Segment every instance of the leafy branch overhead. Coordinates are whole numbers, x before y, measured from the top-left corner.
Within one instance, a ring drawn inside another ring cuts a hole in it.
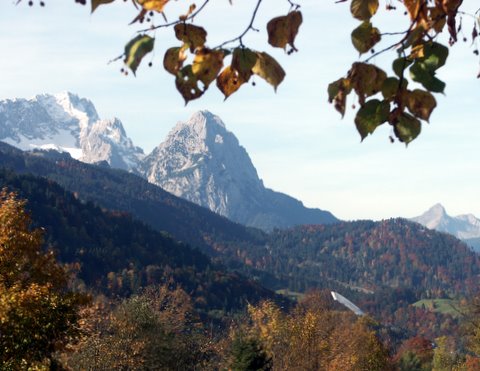
[[[480,8],[473,14],[467,14],[461,10],[463,0],[384,0],[384,5],[378,0],[338,0],[339,6],[348,2],[350,14],[360,23],[351,31],[351,41],[354,48],[359,54],[359,60],[354,62],[346,75],[328,85],[328,100],[343,117],[347,107],[347,97],[353,93],[358,106],[354,122],[362,140],[374,132],[377,127],[386,123],[392,126],[393,135],[401,142],[408,144],[420,134],[424,122],[428,122],[437,104],[433,94],[444,93],[446,85],[437,75],[438,70],[446,63],[450,48],[461,38],[468,41],[462,30],[464,15],[472,30],[468,35],[474,48],[473,52],[478,56],[478,36],[480,25]],[[126,75],[128,68],[135,75],[143,59],[155,49],[155,32],[162,28],[172,30],[179,43],[164,50],[163,68],[172,75],[176,88],[186,102],[202,97],[213,82],[226,98],[235,93],[256,74],[276,89],[285,78],[285,72],[277,60],[265,51],[254,50],[244,44],[244,36],[251,31],[258,32],[255,23],[263,1],[255,0],[250,20],[241,34],[214,47],[208,44],[208,32],[203,26],[194,23],[195,17],[207,8],[211,0],[204,0],[200,5],[184,1],[184,12],[176,15],[176,20],[168,22],[166,15],[169,11],[170,0],[131,0],[135,13],[131,24],[149,24],[125,45],[124,53],[118,59],[123,59],[125,66],[122,70]],[[288,55],[298,50],[294,44],[304,18],[299,5],[288,0],[277,6],[289,11],[274,17],[265,25],[268,45],[284,49]],[[406,17],[408,22],[405,30],[389,30],[382,32],[374,23],[380,9],[384,8],[396,17]],[[371,63],[372,59],[379,55],[390,51],[394,52],[390,73]],[[112,4],[121,0],[90,0],[91,12],[96,11],[99,7]],[[439,36],[443,33],[448,35],[448,45],[443,45]],[[157,24],[155,14],[161,15],[161,21]],[[88,0],[75,0],[85,5]],[[392,36],[398,39],[388,43]]]

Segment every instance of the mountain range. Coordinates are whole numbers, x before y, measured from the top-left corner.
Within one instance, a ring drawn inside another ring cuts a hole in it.
[[[256,170],[246,150],[239,143],[234,134],[228,131],[220,118],[207,111],[196,112],[188,121],[178,123],[171,131],[165,141],[146,156],[141,148],[135,146],[127,135],[119,118],[101,120],[92,102],[71,93],[67,92],[55,95],[38,95],[31,99],[17,99],[0,101],[0,140],[24,150],[41,149],[52,149],[69,153],[74,158],[87,163],[101,163],[138,174],[171,193],[207,208],[236,222],[266,230],[289,227],[296,225],[333,223],[339,221],[330,212],[306,207],[298,200],[265,187]]]
[[[480,220],[471,214],[467,214],[455,216],[448,215],[444,207],[440,204],[436,204],[424,213],[421,215],[410,219],[419,223],[430,229],[451,234],[465,241],[475,249],[475,250],[480,251]]]

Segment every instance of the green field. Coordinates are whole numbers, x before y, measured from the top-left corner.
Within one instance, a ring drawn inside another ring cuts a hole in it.
[[[428,310],[441,313],[448,314],[452,315],[454,317],[458,317],[462,314],[458,313],[460,308],[458,300],[446,299],[424,299],[412,304],[416,307],[420,307],[424,306]]]

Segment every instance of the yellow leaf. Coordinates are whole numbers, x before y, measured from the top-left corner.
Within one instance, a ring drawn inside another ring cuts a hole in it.
[[[294,41],[297,34],[300,26],[302,22],[302,13],[298,11],[294,11],[285,16],[277,17],[269,21],[267,25],[268,36],[269,36],[268,40],[269,44],[275,47],[285,48],[288,43],[295,51]]]
[[[412,20],[416,19],[420,10],[420,8],[423,2],[423,0],[405,0],[403,1],[409,15]]]
[[[218,74],[223,66],[223,61],[224,55],[223,51],[219,50],[211,50],[207,48],[202,48],[197,50],[192,66],[192,73],[196,76],[198,80],[202,81],[205,85],[205,90],[211,82],[215,80]]]
[[[242,77],[237,70],[236,70],[231,66],[227,66],[218,76],[216,82],[218,88],[224,95],[226,99],[240,88],[240,86],[246,82]]]
[[[172,47],[167,50],[164,56],[163,64],[166,71],[176,76],[178,71],[183,67],[183,62],[186,60],[187,56],[185,52],[185,47]]]
[[[174,30],[175,30],[175,34],[178,40],[182,41],[188,45],[192,53],[198,48],[204,46],[206,39],[207,33],[204,28],[190,24],[180,23],[175,25]]]
[[[368,20],[377,12],[379,5],[379,0],[352,0],[351,7],[351,12],[354,17],[358,19],[363,21]]]
[[[272,57],[268,54],[264,52],[257,52],[257,60],[253,68],[252,67],[252,72],[257,75],[264,79],[270,84],[274,87],[275,91],[280,83],[282,82],[285,76],[285,72],[278,62]]]
[[[170,0],[136,0],[136,1],[144,10],[151,11],[155,11],[160,13],[164,11],[163,10],[165,6],[169,1]]]

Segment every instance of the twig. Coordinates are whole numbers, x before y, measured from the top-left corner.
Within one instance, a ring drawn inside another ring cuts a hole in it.
[[[299,4],[295,3],[291,0],[287,0],[293,10],[293,8],[296,10],[300,8],[301,6]]]
[[[183,20],[179,20],[172,22],[156,26],[153,26],[147,29],[139,30],[138,33],[142,33],[152,31],[161,28],[173,26],[180,23],[184,23],[185,21],[193,19],[195,16],[201,12],[210,0],[205,0],[203,4],[193,13],[189,16]]]
[[[254,28],[253,25],[254,22],[257,14],[257,12],[262,1],[263,0],[258,0],[255,8],[253,12],[252,17],[249,24],[242,34],[230,40],[226,41],[222,43],[213,49],[217,49],[223,47],[223,46],[236,41],[239,41],[241,46],[243,46],[242,39],[250,30],[258,31],[258,29]]]

